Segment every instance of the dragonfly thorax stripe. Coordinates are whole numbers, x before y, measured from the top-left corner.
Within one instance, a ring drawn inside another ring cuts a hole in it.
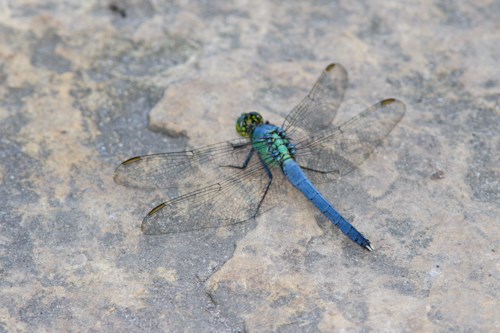
[[[271,124],[265,124],[256,127],[253,133],[252,140],[253,146],[267,164],[273,166],[282,164],[286,161],[294,158],[296,150],[290,139],[282,128]]]

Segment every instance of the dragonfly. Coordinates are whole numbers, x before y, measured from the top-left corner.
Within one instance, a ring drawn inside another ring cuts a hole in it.
[[[197,149],[133,157],[125,161],[116,168],[113,178],[117,184],[135,188],[174,190],[176,195],[152,209],[143,219],[141,229],[146,234],[171,234],[232,225],[250,220],[278,205],[284,205],[289,199],[291,191],[297,189],[325,216],[351,240],[366,250],[374,251],[370,241],[339,213],[314,184],[321,184],[333,181],[351,172],[365,160],[404,116],[405,104],[393,98],[383,100],[344,123],[336,126],[332,124],[343,98],[347,83],[347,71],[339,64],[330,64],[324,69],[309,93],[287,116],[281,126],[274,125],[268,122],[257,112],[242,113],[236,121],[236,130],[240,138],[202,147]]]

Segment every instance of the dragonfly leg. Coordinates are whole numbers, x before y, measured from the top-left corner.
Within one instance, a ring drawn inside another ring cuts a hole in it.
[[[233,165],[224,165],[220,167],[228,167],[240,169],[245,169],[248,165],[253,155],[255,150],[252,148],[247,155],[245,159],[245,160],[241,166]]]
[[[263,165],[263,169],[264,169],[269,178],[269,182],[267,183],[266,188],[262,197],[258,205],[254,215],[255,216],[257,215],[264,200],[268,192],[273,180],[273,176],[271,171],[269,167],[263,159],[262,159],[259,154],[259,159],[262,165]]]

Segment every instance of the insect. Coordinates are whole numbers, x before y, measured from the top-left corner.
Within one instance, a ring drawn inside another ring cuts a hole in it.
[[[147,234],[160,234],[186,232],[199,229],[226,226],[249,220],[277,205],[286,204],[289,191],[293,190],[287,181],[300,191],[335,225],[354,242],[370,251],[374,250],[370,241],[345,219],[316,188],[313,184],[329,182],[350,172],[365,160],[402,118],[405,112],[405,104],[395,99],[386,99],[370,107],[360,114],[339,126],[331,125],[342,100],[347,83],[347,72],[340,64],[330,64],[324,70],[309,93],[288,115],[280,127],[265,121],[258,112],[243,113],[236,121],[236,130],[242,138],[186,151],[140,156],[129,159],[117,167],[114,176],[115,183],[131,187],[150,189],[174,189],[178,195],[152,209],[145,217],[142,223],[142,231]]]

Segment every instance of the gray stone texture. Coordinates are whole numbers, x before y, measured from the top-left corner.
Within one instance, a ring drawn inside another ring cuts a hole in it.
[[[500,332],[499,298],[500,58],[500,2],[488,0],[360,1],[125,1],[27,0],[0,2],[0,332]],[[143,216],[166,197],[166,193],[123,188],[113,183],[113,170],[120,162],[135,155],[181,150],[236,137],[234,122],[241,112],[255,110],[277,124],[306,94],[323,68],[333,61],[341,64],[349,71],[350,83],[336,123],[341,123],[383,98],[395,97],[407,103],[407,114],[379,149],[354,173],[320,188],[340,212],[368,236],[376,250],[371,253],[357,247],[327,221],[299,193],[292,194],[288,202],[250,222],[233,227],[162,236],[144,236],[139,228]]]

